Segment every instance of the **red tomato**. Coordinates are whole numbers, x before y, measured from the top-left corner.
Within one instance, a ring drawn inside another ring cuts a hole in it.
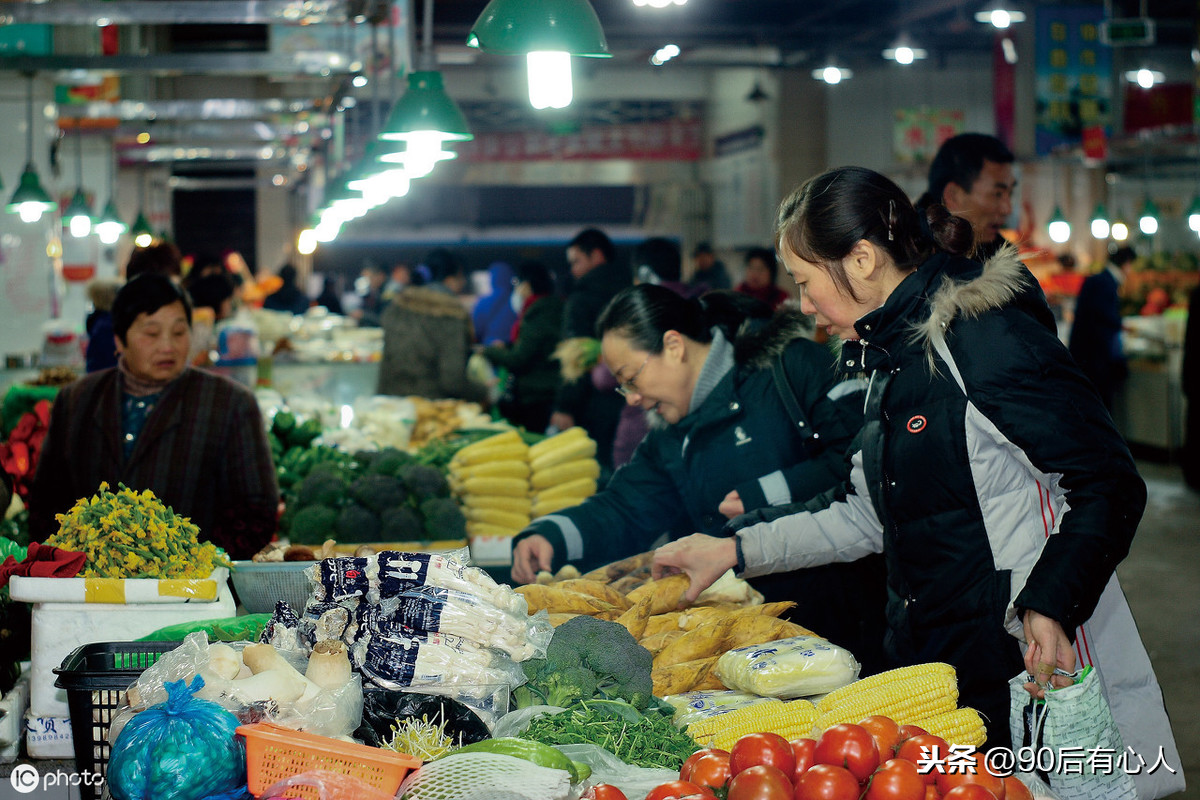
[[[928,731],[914,724],[899,725],[900,741],[902,742],[907,739],[915,736],[928,734]]]
[[[814,753],[814,762],[818,764],[829,764],[845,768],[860,782],[865,781],[878,766],[880,762],[880,755],[872,735],[862,726],[850,724],[838,724],[827,728],[818,740]]]
[[[925,788],[925,793],[924,800],[941,800],[942,796],[940,792],[937,789],[936,784],[927,784]]]
[[[765,765],[775,767],[788,776],[793,774],[795,767],[795,758],[790,743],[780,735],[768,732],[748,734],[740,738],[734,745],[730,754],[730,774],[735,776],[746,768],[757,765]]]
[[[864,800],[924,800],[926,793],[926,785],[912,763],[902,759],[891,759],[884,763],[872,776]]]
[[[826,764],[815,764],[799,777],[795,785],[794,800],[857,800],[860,794],[860,788],[858,782],[852,774],[844,768]]]
[[[763,764],[747,767],[747,768],[737,773],[729,782],[728,800],[793,800],[793,788],[788,775],[775,767]]]
[[[921,734],[902,741],[897,753],[897,757],[910,761],[916,765],[925,783],[930,784],[934,783],[939,772],[938,765],[944,762],[949,752],[949,747],[943,738],[930,734]],[[922,773],[921,769],[932,762],[933,768]]]
[[[936,783],[940,791],[945,795],[952,789],[960,786],[977,785],[986,789],[998,800],[1004,800],[1005,790],[1002,778],[993,775],[988,771],[984,755],[980,753],[973,753],[973,770],[969,771],[962,770],[950,771],[953,767],[948,763],[946,773],[941,773],[936,776]]]
[[[591,797],[595,800],[628,800],[625,794],[618,788],[614,786],[606,784],[599,784],[591,788]]]
[[[953,788],[942,796],[944,800],[1000,800],[997,796],[987,789],[980,785],[976,784],[967,784]]]
[[[872,715],[857,723],[869,732],[875,740],[881,762],[886,761],[894,757],[897,748],[901,740],[900,729],[897,723],[890,718],[882,715]]]
[[[730,778],[730,755],[722,752],[708,752],[694,763],[688,780],[698,785],[717,788],[724,787]]]
[[[686,781],[691,780],[691,773],[694,763],[704,756],[712,753],[721,754],[728,758],[729,754],[728,751],[714,748],[705,748],[697,751],[687,758],[681,767],[680,772],[680,779]]]
[[[1008,776],[1003,779],[1006,800],[1034,800],[1034,796],[1031,790],[1015,776]]]
[[[816,745],[816,740],[809,738],[799,738],[791,741],[791,744],[795,761],[795,766],[793,774],[793,782],[814,763],[813,758]]]
[[[677,780],[662,784],[655,788],[646,796],[645,800],[683,800],[687,798],[713,798],[714,796],[710,789],[702,787],[687,781]]]

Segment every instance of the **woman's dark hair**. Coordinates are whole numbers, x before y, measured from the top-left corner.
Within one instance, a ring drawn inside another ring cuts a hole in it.
[[[142,314],[152,315],[162,308],[177,302],[182,303],[189,327],[192,321],[192,305],[185,291],[167,276],[159,273],[144,273],[124,284],[118,292],[112,306],[111,312],[114,336],[124,344],[128,330],[136,319]]]
[[[641,242],[635,249],[633,255],[634,276],[643,283],[659,283],[663,281],[679,282],[681,275],[681,256],[679,248],[671,241],[662,237],[654,237]],[[650,274],[644,274],[647,269]]]
[[[771,285],[776,284],[778,276],[778,262],[775,251],[768,248],[756,247],[747,251],[744,257],[744,262],[748,266],[752,260],[759,260],[763,262],[770,272],[770,281]]]
[[[143,274],[154,273],[178,277],[182,274],[182,256],[178,248],[171,242],[160,242],[144,248],[135,248],[131,254],[125,270],[126,279],[130,280]]]
[[[628,339],[634,348],[650,353],[660,353],[663,348],[663,336],[667,331],[674,330],[696,342],[706,343],[712,341],[712,327],[718,327],[731,342],[740,326],[749,319],[769,319],[773,313],[768,305],[744,294],[726,291],[709,292],[697,299],[688,299],[667,288],[650,284],[642,284],[625,288],[613,298],[598,319],[596,331],[599,339],[611,331]]]
[[[554,293],[554,282],[553,275],[545,264],[539,261],[527,260],[518,264],[515,270],[515,279],[518,283],[529,282],[533,296],[549,295]]]
[[[613,262],[616,254],[615,246],[610,238],[602,231],[596,228],[588,228],[581,231],[568,243],[568,247],[575,247],[584,253],[589,255],[598,249],[607,263]]]
[[[195,307],[208,307],[219,313],[221,306],[225,300],[233,297],[236,287],[233,278],[227,274],[210,274],[196,280],[187,288]]]
[[[462,274],[462,268],[454,256],[447,248],[436,248],[425,255],[423,262],[430,272],[431,282],[441,282],[448,278]]]
[[[885,251],[901,271],[914,269],[937,250],[963,256],[971,251],[974,241],[972,228],[968,220],[953,216],[939,203],[925,210],[926,224],[902,190],[885,176],[868,169],[857,167],[842,167],[829,170],[807,181],[781,203],[777,217],[775,235],[776,247],[782,252],[789,251],[805,261],[821,265],[841,292],[854,299],[858,299],[840,262],[860,240],[866,240]]]

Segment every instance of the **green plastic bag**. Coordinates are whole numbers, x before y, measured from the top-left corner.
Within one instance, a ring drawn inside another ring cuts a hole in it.
[[[210,642],[219,641],[258,641],[271,616],[268,612],[211,620],[193,621],[166,626],[142,637],[138,641],[182,641],[191,633],[202,631],[206,633]]]
[[[33,386],[17,384],[10,387],[4,397],[0,410],[0,424],[3,428],[3,438],[7,439],[9,435],[23,414],[32,411],[37,403],[43,399],[54,400],[60,387],[54,386]]]

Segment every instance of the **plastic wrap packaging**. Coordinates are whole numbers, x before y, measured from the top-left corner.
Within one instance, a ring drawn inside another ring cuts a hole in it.
[[[386,794],[354,777],[323,771],[314,771],[300,774],[280,781],[270,786],[262,796],[263,800],[280,800],[299,796],[321,800],[391,800],[392,795]],[[292,790],[300,788],[316,790],[298,794]]]
[[[250,641],[209,645],[203,632],[188,636],[178,648],[165,654],[153,665],[145,670],[129,691],[129,705],[136,711],[166,700],[166,683],[203,676],[205,686],[196,694],[198,698],[210,700],[236,715],[242,723],[269,721],[282,726],[331,737],[348,736],[359,724],[363,704],[361,677],[350,672],[344,682],[334,688],[323,688],[304,678],[294,677],[251,675],[248,669],[230,675]],[[309,657],[301,651],[276,651],[291,669],[303,676],[306,671]],[[110,742],[120,733],[118,725],[127,715],[119,714],[110,731]]]
[[[483,646],[501,650],[517,661],[543,657],[554,631],[545,612],[532,616],[518,615],[498,608],[477,596],[435,586],[423,586],[407,590],[383,603],[384,619],[418,630],[453,634]]]
[[[798,698],[827,693],[855,681],[861,668],[850,652],[818,637],[800,636],[730,650],[718,658],[713,670],[724,686],[758,695],[779,698]]]
[[[461,800],[483,787],[487,787],[486,792],[478,796],[495,797],[511,793],[529,800],[567,800],[571,795],[570,775],[564,770],[549,769],[515,757],[491,753],[471,752],[451,755],[429,763],[408,776],[400,788],[399,795],[407,800]]]
[[[676,710],[672,720],[676,726],[684,728],[697,721],[763,702],[780,702],[775,698],[765,697],[734,690],[699,690],[664,697],[663,700]]]
[[[108,767],[106,785],[114,800],[202,800],[214,795],[224,795],[244,787],[246,779],[244,743],[236,736],[237,719],[224,708],[193,696],[205,685],[203,679],[196,675],[189,686],[178,680],[166,685],[167,700],[140,713],[126,725],[114,742]]]

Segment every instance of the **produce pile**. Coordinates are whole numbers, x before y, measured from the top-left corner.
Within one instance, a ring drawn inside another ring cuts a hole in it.
[[[207,578],[216,566],[229,566],[230,562],[222,550],[209,542],[198,542],[199,529],[186,517],[176,514],[149,490],[137,492],[121,484],[117,493],[111,492],[107,483],[101,482],[96,495],[81,499],[65,514],[55,515],[61,528],[45,540],[45,544],[85,554],[86,560],[81,576],[108,578]]]
[[[416,420],[412,430],[409,442],[409,449],[418,449],[432,441],[444,438],[457,431],[465,429],[477,429],[492,424],[492,420],[477,403],[455,399],[430,400],[414,396],[409,399],[416,405]]]
[[[44,439],[48,430],[50,418],[51,399],[40,399],[35,402],[32,409],[21,414],[8,434],[7,441],[0,443],[0,467],[11,477],[16,494],[24,500],[28,497],[32,485]]]
[[[580,503],[595,493],[599,467],[595,459],[596,445],[582,428],[575,427],[529,446],[515,430],[496,434],[458,450],[448,464],[450,485],[465,510],[468,521],[467,532],[473,537],[512,537],[528,525],[531,520]]]

